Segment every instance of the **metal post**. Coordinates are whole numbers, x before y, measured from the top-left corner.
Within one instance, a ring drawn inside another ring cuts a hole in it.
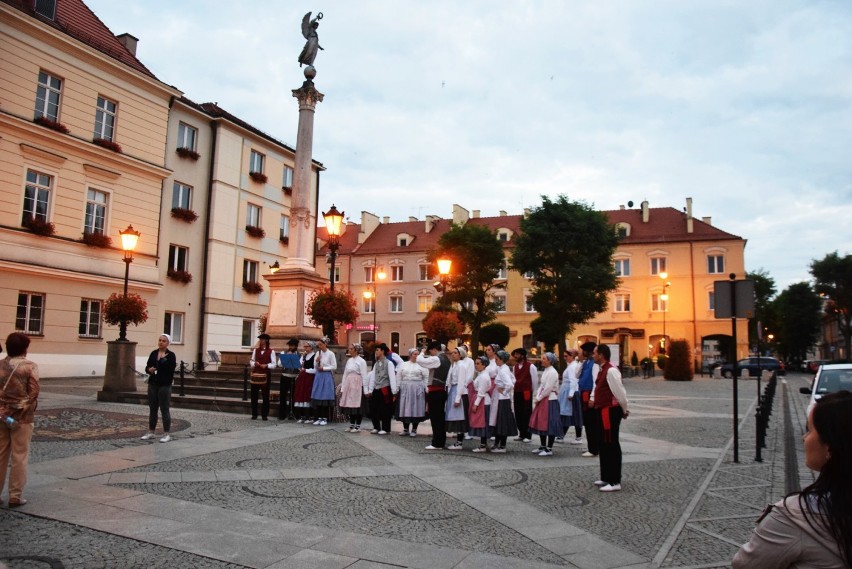
[[[123,295],[126,299],[128,294],[129,270],[129,266],[132,261],[126,254],[124,259],[126,266],[125,271],[124,282]],[[127,321],[123,319],[120,323],[120,330],[119,341],[126,341],[127,325]]]
[[[185,363],[182,359],[180,363],[179,374],[180,381],[179,392],[179,396],[183,397],[185,394],[184,388],[185,372]]]
[[[249,370],[249,366],[244,366],[243,381],[243,395],[242,400],[244,401],[248,400],[248,384]]]
[[[738,412],[738,378],[739,372],[737,362],[737,346],[736,309],[735,274],[731,273],[729,276],[731,280],[730,282],[732,338],[733,343],[732,348],[733,390],[733,462],[738,464],[739,460]]]

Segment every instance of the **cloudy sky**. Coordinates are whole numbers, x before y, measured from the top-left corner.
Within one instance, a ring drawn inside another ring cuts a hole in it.
[[[852,3],[845,0],[656,1],[560,1],[262,0],[252,3],[217,0],[84,0],[115,33],[129,32],[140,39],[137,55],[161,80],[177,87],[195,102],[213,102],[284,142],[295,146],[298,108],[290,92],[304,80],[296,59],[304,43],[299,24],[306,11],[323,11],[315,86],[326,95],[315,116],[314,157],[328,168],[322,177],[321,208],[334,204],[357,222],[363,209],[398,222],[432,213],[449,218],[453,202],[487,216],[540,205],[540,196],[564,194],[606,210],[648,199],[652,207],[684,207],[686,197],[693,197],[696,217],[712,216],[714,225],[747,239],[746,270],[766,269],[781,288],[809,278],[808,263],[833,251],[852,252]]]

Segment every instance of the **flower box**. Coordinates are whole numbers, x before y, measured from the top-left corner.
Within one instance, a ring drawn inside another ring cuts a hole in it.
[[[55,228],[54,224],[34,217],[28,217],[23,220],[22,225],[36,235],[45,236],[52,236],[55,232]]]
[[[181,208],[172,208],[171,212],[171,216],[174,218],[179,219],[188,223],[192,223],[197,220],[198,216],[195,212],[189,209]]]
[[[119,293],[112,293],[105,303],[103,317],[104,322],[111,325],[118,325],[122,322],[127,322],[138,326],[148,320],[147,303],[141,296],[135,293],[129,293],[125,296]]]
[[[190,159],[196,162],[200,158],[200,154],[192,149],[184,147],[176,148],[176,153],[182,158]]]
[[[71,131],[64,125],[58,121],[54,121],[46,117],[42,116],[34,119],[35,123],[40,125],[62,133],[67,134]]]
[[[167,273],[167,277],[172,280],[186,284],[190,283],[192,280],[192,276],[190,272],[183,270],[168,269]]]
[[[245,292],[252,294],[260,294],[264,290],[262,285],[259,282],[250,281],[243,283],[242,287]]]
[[[79,241],[91,247],[109,248],[112,244],[112,239],[108,236],[102,233],[92,232],[84,232],[82,237]]]
[[[113,141],[107,139],[99,138],[94,138],[92,142],[95,144],[113,151],[117,153],[122,153],[122,149],[120,145]]]
[[[288,186],[283,186],[282,189],[285,195],[291,196],[293,191],[292,187]]]
[[[245,228],[246,232],[252,237],[257,238],[264,238],[266,234],[262,228],[254,226],[247,225]]]
[[[261,172],[250,172],[249,175],[254,182],[266,184],[268,177]]]
[[[280,237],[280,241],[281,243],[286,245],[289,244],[289,237],[287,236],[283,236],[285,237]]]

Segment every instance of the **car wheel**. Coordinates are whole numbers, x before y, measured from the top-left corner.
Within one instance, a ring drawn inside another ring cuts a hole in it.
[[[733,378],[733,372],[727,370],[723,372],[723,374],[725,378],[729,379]]]

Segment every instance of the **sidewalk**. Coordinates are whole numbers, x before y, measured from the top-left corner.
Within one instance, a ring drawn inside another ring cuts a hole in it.
[[[583,446],[557,445],[553,457],[533,457],[530,445],[511,442],[507,455],[474,454],[469,440],[464,451],[426,451],[428,428],[418,428],[418,438],[344,433],[342,424],[319,427],[272,420],[265,422],[213,411],[173,410],[173,442],[166,444],[138,440],[147,429],[146,407],[98,403],[93,394],[100,386],[97,379],[45,380],[32,450],[26,507],[0,510],[0,562],[10,567],[35,567],[36,561],[55,567],[174,567],[341,568],[364,569],[395,567],[452,568],[580,568],[724,567],[748,536],[761,509],[784,494],[784,421],[789,411],[794,433],[801,433],[806,398],[797,392],[807,378],[790,374],[786,412],[779,384],[762,464],[754,462],[754,380],[740,381],[740,463],[732,463],[731,381],[698,378],[692,382],[626,379],[632,413],[622,426],[624,457],[623,492],[602,494],[590,483],[598,477],[597,459],[580,458]],[[801,467],[802,485],[813,474]]]

